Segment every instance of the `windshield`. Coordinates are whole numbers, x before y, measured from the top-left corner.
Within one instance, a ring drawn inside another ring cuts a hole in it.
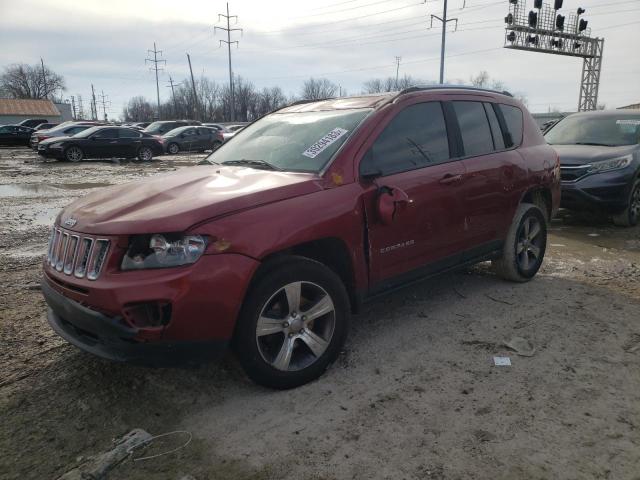
[[[88,137],[97,131],[99,131],[101,127],[97,126],[95,127],[87,128],[87,129],[75,134],[76,135],[71,135],[75,138],[86,138]]]
[[[633,145],[639,143],[640,135],[640,116],[605,116],[595,115],[591,116],[581,115],[567,117],[560,121],[545,134],[545,138],[550,145],[572,145],[579,144],[613,146]]]
[[[308,172],[319,172],[328,162],[353,131],[371,111],[371,109],[350,109],[313,112],[291,113],[274,113],[263,118],[241,130],[232,141],[224,144],[207,158],[208,161],[223,164],[227,162],[233,163],[241,161],[246,162],[256,161],[265,162],[280,170]]]

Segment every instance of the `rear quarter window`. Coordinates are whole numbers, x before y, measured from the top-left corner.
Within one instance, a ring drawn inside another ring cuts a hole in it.
[[[502,104],[497,104],[500,110],[504,119],[506,128],[505,135],[505,143],[507,147],[519,146],[522,142],[523,132],[523,112],[518,108],[513,106]]]

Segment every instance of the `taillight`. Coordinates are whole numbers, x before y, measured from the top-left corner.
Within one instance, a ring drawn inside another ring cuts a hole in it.
[[[37,136],[39,142],[40,142],[51,137],[43,135],[41,136]]]

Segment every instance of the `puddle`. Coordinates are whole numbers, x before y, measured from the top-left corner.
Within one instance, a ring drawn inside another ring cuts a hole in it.
[[[41,196],[61,194],[60,190],[80,190],[98,188],[112,185],[108,183],[78,183],[76,184],[54,184],[50,185],[42,184],[8,184],[0,185],[0,197],[18,197]]]
[[[52,184],[56,188],[66,190],[75,190],[90,189],[110,186],[113,184],[107,183],[78,183],[76,184]]]
[[[17,197],[39,195],[59,193],[59,190],[49,185],[35,184],[6,184],[4,185],[0,185],[0,197]]]

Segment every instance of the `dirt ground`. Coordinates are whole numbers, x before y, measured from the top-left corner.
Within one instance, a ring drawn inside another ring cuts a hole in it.
[[[127,460],[110,473],[109,479],[178,479],[188,474],[197,479],[640,479],[640,228],[617,229],[604,218],[563,215],[552,222],[549,250],[541,273],[530,284],[509,284],[494,277],[486,264],[412,286],[366,305],[363,312],[354,318],[349,340],[338,362],[321,379],[293,391],[277,392],[257,387],[245,378],[233,357],[191,370],[141,368],[101,361],[66,344],[48,328],[39,286],[40,264],[53,218],[61,207],[94,188],[193,165],[202,155],[163,157],[152,162],[84,162],[80,165],[38,161],[28,149],[0,149],[0,479],[53,479],[113,445],[113,440],[138,427],[155,435],[178,430],[190,432],[194,440],[177,452],[146,461]],[[527,338],[537,349],[532,357],[518,356],[502,344],[514,336]],[[180,432],[149,448],[156,453],[182,445],[188,435]],[[512,366],[493,366],[493,356],[510,356]]]

